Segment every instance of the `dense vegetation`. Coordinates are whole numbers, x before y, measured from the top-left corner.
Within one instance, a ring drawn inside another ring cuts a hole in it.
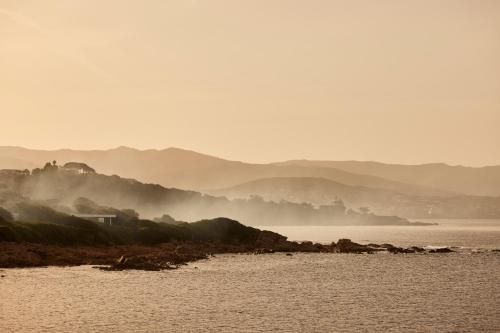
[[[245,226],[233,220],[221,218],[190,223],[179,223],[175,224],[161,223],[140,219],[132,215],[128,215],[127,211],[120,211],[105,207],[102,211],[118,213],[116,222],[111,226],[86,220],[58,212],[48,207],[32,204],[23,203],[19,209],[22,213],[22,217],[25,222],[8,220],[3,217],[6,213],[6,209],[0,209],[0,241],[41,243],[46,244],[69,245],[119,245],[132,244],[151,245],[173,241],[205,241],[231,243],[252,242],[262,236],[260,230]]]

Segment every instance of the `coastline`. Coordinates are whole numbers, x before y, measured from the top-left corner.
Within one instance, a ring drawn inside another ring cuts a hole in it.
[[[104,266],[99,268],[107,270],[126,270],[130,269],[152,271],[176,269],[190,262],[207,259],[216,254],[235,253],[260,254],[282,252],[287,254],[312,252],[331,253],[363,253],[388,252],[394,254],[429,253],[446,253],[455,252],[449,248],[431,249],[426,249],[414,246],[407,248],[397,247],[390,244],[370,244],[364,245],[353,242],[348,239],[340,239],[337,243],[333,242],[327,245],[318,243],[306,242],[299,243],[282,240],[271,243],[232,243],[210,242],[178,242],[164,243],[150,246],[146,245],[86,246],[69,246],[29,243],[0,242],[0,268],[19,268],[57,266],[74,266],[87,265]]]

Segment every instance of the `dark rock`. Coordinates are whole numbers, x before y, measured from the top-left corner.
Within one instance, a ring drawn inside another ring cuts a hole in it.
[[[402,254],[415,253],[415,250],[411,249],[412,248],[408,249],[404,248],[396,247],[393,246],[393,247],[387,249],[388,252],[395,254]]]
[[[425,252],[425,249],[420,247],[414,246],[410,247],[410,249],[411,249],[415,252],[422,253],[420,252]]]
[[[330,248],[329,246],[318,243],[316,243],[313,245],[317,251],[314,252],[330,252]]]
[[[298,245],[297,250],[301,252],[320,252],[320,248],[318,248],[317,244],[313,244],[312,242],[308,241],[304,241]],[[290,248],[289,251],[292,251]]]
[[[371,247],[353,242],[349,239],[339,239],[335,247],[335,252],[344,253],[355,253],[372,252],[373,250]]]
[[[448,248],[437,248],[439,249],[435,249],[428,251],[431,253],[447,253],[456,252]]]

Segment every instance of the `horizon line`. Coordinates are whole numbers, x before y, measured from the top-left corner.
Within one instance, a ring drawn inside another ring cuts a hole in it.
[[[278,164],[297,161],[318,162],[344,162],[367,163],[371,163],[387,165],[412,166],[420,166],[441,165],[451,167],[476,168],[500,167],[500,164],[490,164],[478,166],[465,165],[461,164],[452,164],[444,162],[427,162],[414,164],[397,162],[386,162],[374,160],[348,159],[321,159],[299,158],[286,159],[272,162],[250,162],[241,160],[231,159],[220,157],[214,154],[205,153],[194,150],[170,146],[165,148],[148,148],[142,149],[124,145],[117,146],[112,148],[93,148],[86,149],[64,148],[47,149],[35,148],[29,148],[24,146],[6,145],[0,145],[0,149],[8,148],[13,149],[21,149],[33,151],[54,152],[66,151],[95,152],[104,152],[123,149],[131,150],[139,152],[155,151],[160,152],[171,150],[175,150],[187,152],[232,162],[238,162],[250,164]]]

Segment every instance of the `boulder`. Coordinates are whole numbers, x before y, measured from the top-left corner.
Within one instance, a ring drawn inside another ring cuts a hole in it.
[[[386,249],[391,253],[396,254],[400,254],[415,253],[415,250],[411,249],[412,248],[408,249],[399,247],[394,247],[393,245],[393,247]]]
[[[363,245],[353,242],[349,239],[339,239],[335,247],[335,252],[344,253],[360,253],[367,252],[369,253],[373,251],[373,249],[367,245]]]
[[[430,250],[429,253],[447,253],[456,252],[448,248],[438,248],[436,249]]]

